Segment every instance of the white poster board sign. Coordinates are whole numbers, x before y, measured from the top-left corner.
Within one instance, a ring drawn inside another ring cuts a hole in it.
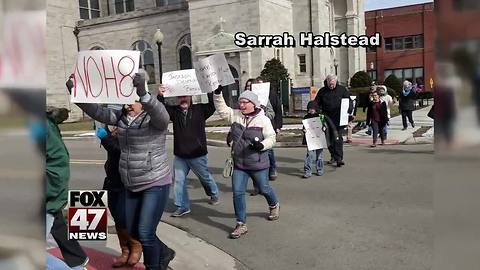
[[[187,96],[191,96],[198,95],[202,94],[197,78],[196,73],[194,69],[190,69],[186,70],[181,70],[164,73],[163,72],[162,81],[166,88],[166,92],[164,93],[164,97]]]
[[[305,136],[307,144],[308,151],[320,149],[328,148],[328,146],[323,128],[323,125],[319,117],[312,118],[301,120],[306,130]]]
[[[206,93],[211,92],[217,89],[219,85],[226,86],[235,83],[235,81],[231,72],[229,66],[223,53],[221,54],[215,54],[205,58],[193,64],[197,73],[197,77],[202,91]]]
[[[47,83],[46,76],[47,57],[46,36],[46,11],[9,11],[2,13],[0,34],[1,32],[0,43],[0,88],[18,89],[18,88],[41,91],[45,91]]]
[[[350,99],[348,98],[342,98],[341,104],[340,121],[339,125],[342,126],[348,125],[348,121],[349,117],[348,111]]]
[[[91,51],[83,51],[79,52],[74,69],[74,87],[71,94],[71,102],[76,103],[97,103],[120,104],[131,104],[138,100],[138,96],[133,85],[133,79],[138,70],[140,51],[118,50],[93,50]]]
[[[260,83],[252,84],[251,86],[252,92],[254,92],[258,97],[260,102],[263,106],[267,106],[269,100],[270,86],[270,82],[265,82],[267,83]]]

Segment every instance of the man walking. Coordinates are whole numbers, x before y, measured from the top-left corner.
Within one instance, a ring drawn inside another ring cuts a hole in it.
[[[190,170],[193,171],[200,181],[206,193],[210,198],[209,204],[215,205],[219,203],[219,193],[217,185],[213,176],[208,169],[207,147],[205,129],[206,120],[215,112],[212,93],[208,94],[209,104],[192,104],[192,100],[191,96],[183,96],[177,97],[177,105],[173,106],[166,106],[168,113],[173,124],[174,136],[174,203],[177,209],[171,216],[174,217],[181,217],[191,212],[186,180]],[[166,89],[162,84],[159,90],[159,99],[163,102],[163,95]]]
[[[338,137],[333,139],[333,143],[329,147],[330,152],[334,160],[334,164],[338,167],[342,167],[345,163],[343,160],[343,140],[342,136],[345,126],[340,126],[341,102],[344,97],[350,100],[350,96],[348,90],[343,86],[338,84],[338,78],[334,75],[328,75],[326,78],[324,87],[320,89],[315,98],[315,100],[318,104],[318,106],[322,112],[332,120],[338,133]],[[352,109],[351,101],[348,112],[350,113]]]

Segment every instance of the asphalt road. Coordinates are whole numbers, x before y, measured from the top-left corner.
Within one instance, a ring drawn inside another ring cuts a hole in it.
[[[167,212],[173,212],[174,208],[171,200],[162,220],[174,225],[199,237],[227,252],[252,269],[353,269],[357,270],[368,269],[431,269],[433,257],[433,181],[432,177],[433,145],[397,145],[371,149],[366,146],[346,146],[345,151],[346,166],[338,169],[326,165],[326,173],[323,177],[314,176],[308,180],[301,179],[305,148],[275,149],[280,177],[272,183],[281,204],[280,220],[271,222],[266,219],[268,211],[266,200],[261,196],[251,197],[247,195],[247,222],[249,233],[236,241],[227,237],[235,224],[230,179],[225,179],[220,175],[228,152],[227,148],[209,147],[210,167],[216,178],[221,194],[221,205],[210,206],[198,180],[190,173],[189,191],[192,202],[192,213],[182,218],[171,218]],[[86,138],[78,140],[65,140],[71,156],[71,189],[101,189],[104,177],[103,164],[106,154],[95,139]],[[168,150],[172,161],[172,141],[168,140]]]

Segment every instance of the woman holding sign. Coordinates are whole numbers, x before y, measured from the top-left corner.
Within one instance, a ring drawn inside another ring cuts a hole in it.
[[[137,73],[133,81],[139,100],[133,104],[125,105],[122,110],[109,109],[96,104],[79,103],[78,106],[93,119],[108,125],[114,125],[118,127],[118,139],[121,152],[120,156],[119,169],[122,181],[126,189],[126,200],[125,204],[126,224],[130,235],[140,240],[143,248],[144,262],[147,270],[167,269],[168,263],[175,256],[175,252],[167,247],[156,235],[156,230],[168,200],[169,190],[172,179],[166,153],[166,138],[169,116],[164,105],[146,91],[144,76]],[[67,83],[67,87],[71,93],[74,84],[72,75]]]
[[[256,94],[251,91],[244,91],[239,97],[239,109],[235,110],[227,106],[221,93],[222,86],[219,87],[214,93],[214,102],[216,109],[221,117],[232,124],[230,131],[232,140],[232,155],[234,162],[234,169],[232,177],[233,200],[235,213],[237,224],[235,229],[230,233],[230,237],[236,239],[247,233],[246,218],[246,209],[245,194],[247,186],[247,182],[250,177],[255,181],[260,189],[260,193],[265,197],[269,206],[269,220],[277,220],[279,217],[279,203],[275,193],[269,183],[269,162],[267,150],[273,147],[276,141],[276,137],[275,132],[270,121],[259,107],[260,103]]]

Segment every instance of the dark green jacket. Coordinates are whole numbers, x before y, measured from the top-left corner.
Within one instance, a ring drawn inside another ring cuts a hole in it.
[[[47,112],[46,123],[47,128],[46,149],[46,179],[47,183],[46,198],[46,207],[47,213],[54,214],[63,209],[67,203],[68,197],[68,189],[70,173],[69,162],[69,153],[62,139],[59,128],[52,117]]]

